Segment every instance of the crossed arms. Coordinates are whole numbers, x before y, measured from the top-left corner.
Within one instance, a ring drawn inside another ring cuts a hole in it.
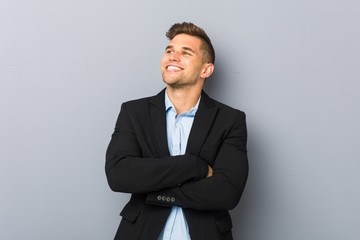
[[[248,165],[246,149],[246,133],[245,114],[241,111],[231,114],[231,118],[226,118],[226,124],[221,123],[221,117],[218,123],[212,125],[216,131],[210,130],[208,139],[206,139],[199,154],[188,153],[177,156],[159,156],[156,152],[153,142],[149,133],[149,120],[134,115],[125,102],[122,106],[106,155],[106,173],[109,185],[113,191],[140,194],[146,194],[146,203],[163,206],[177,206],[200,210],[214,210],[231,209],[235,207],[239,201],[248,176]],[[158,196],[163,196],[174,201],[165,201]]]

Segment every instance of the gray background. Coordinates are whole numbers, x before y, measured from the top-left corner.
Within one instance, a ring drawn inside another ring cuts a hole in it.
[[[164,87],[160,75],[159,61],[167,41],[164,34],[173,22],[192,21],[205,29],[212,39],[217,52],[216,73],[207,83],[206,89],[211,96],[247,113],[249,137],[248,147],[251,170],[247,187],[240,203],[232,212],[235,239],[250,240],[341,240],[360,240],[360,176],[359,172],[360,74],[360,2],[356,0],[279,0],[193,1],[79,0],[50,1],[46,0],[0,0],[0,11],[0,239],[9,240],[100,240],[112,239],[120,219],[118,213],[130,196],[120,193],[114,193],[108,188],[104,172],[104,155],[122,102],[128,100],[155,94]]]

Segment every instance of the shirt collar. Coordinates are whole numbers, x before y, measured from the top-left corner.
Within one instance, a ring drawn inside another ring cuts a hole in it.
[[[175,108],[173,104],[168,96],[167,91],[165,91],[165,109],[166,113],[169,109],[173,109],[175,112]],[[188,111],[187,112],[188,114],[195,115],[196,112],[198,108],[200,102],[201,96],[201,94],[195,106],[193,107]]]

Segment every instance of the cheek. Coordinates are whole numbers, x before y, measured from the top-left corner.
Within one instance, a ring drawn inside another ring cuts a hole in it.
[[[167,62],[165,57],[162,57],[160,61],[160,64],[161,68],[165,68],[166,64],[166,62]]]

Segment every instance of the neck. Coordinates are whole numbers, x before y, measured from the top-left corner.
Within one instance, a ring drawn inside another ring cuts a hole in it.
[[[193,88],[191,91],[188,89],[174,89],[168,86],[167,89],[167,93],[169,98],[173,104],[176,110],[177,114],[180,114],[185,112],[189,110],[196,105],[197,102],[201,94],[202,89],[196,89],[196,92]]]

